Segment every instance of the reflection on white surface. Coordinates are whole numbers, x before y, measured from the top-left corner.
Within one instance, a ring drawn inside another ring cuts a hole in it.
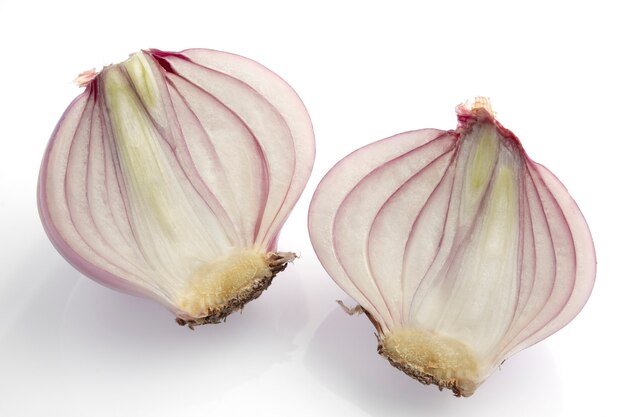
[[[214,409],[230,410],[231,415],[259,414],[317,416],[321,415],[406,416],[424,415],[453,416],[463,415],[554,416],[562,413],[563,390],[553,357],[546,343],[541,343],[511,358],[469,398],[454,398],[450,392],[423,386],[390,366],[376,351],[374,329],[365,316],[347,316],[332,300],[346,297],[320,270],[314,259],[308,256],[298,260],[279,276],[262,297],[246,306],[243,313],[230,316],[224,324],[198,327],[193,331],[175,324],[173,316],[154,302],[114,292],[85,278],[66,264],[46,241],[25,250],[39,261],[22,260],[0,290],[0,301],[7,311],[0,319],[0,393],[5,394],[0,405],[0,416],[17,409],[25,416],[55,415],[72,416],[136,416],[207,415]]]
[[[47,255],[43,255],[39,263],[25,262],[16,275],[30,278],[11,282],[8,288],[3,288],[1,302],[14,314],[3,317],[0,353],[1,374],[11,376],[12,381],[0,380],[0,391],[14,394],[2,401],[0,410],[27,409],[29,415],[36,415],[37,411],[80,415],[95,406],[110,410],[144,409],[156,399],[165,398],[164,405],[181,401],[208,403],[233,388],[259,376],[273,366],[290,360],[289,356],[295,350],[294,338],[306,322],[306,311],[298,307],[297,297],[303,297],[302,290],[297,280],[277,278],[269,291],[261,298],[250,303],[241,314],[232,314],[225,324],[198,327],[193,331],[174,322],[174,316],[154,302],[114,292],[83,277],[66,263],[46,244]],[[78,395],[73,401],[55,401],[74,392]],[[31,396],[35,391],[40,401],[33,402]],[[18,293],[30,295],[18,298]]]
[[[423,386],[389,365],[388,361],[377,354],[374,328],[364,315],[350,317],[337,307],[319,326],[308,348],[305,363],[312,375],[331,390],[351,401],[368,415],[416,416],[421,415],[456,416],[461,415],[525,415],[529,416],[546,415],[559,415],[562,399],[561,385],[551,356],[547,348],[540,345],[532,348],[511,359],[469,398],[455,398],[449,390],[439,392],[435,386]]]

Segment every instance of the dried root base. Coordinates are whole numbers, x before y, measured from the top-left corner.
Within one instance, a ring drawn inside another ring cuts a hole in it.
[[[176,322],[182,326],[187,326],[193,330],[195,326],[207,324],[216,324],[225,321],[226,317],[235,311],[242,310],[245,304],[259,297],[270,285],[276,275],[284,270],[289,262],[293,261],[296,257],[295,253],[285,252],[267,254],[267,259],[272,275],[267,277],[260,278],[253,281],[236,295],[225,303],[217,307],[209,308],[206,316],[194,319],[187,319],[180,317],[176,317]]]
[[[378,346],[378,353],[389,361],[392,366],[398,369],[414,379],[425,385],[429,385],[433,384],[438,386],[440,391],[444,389],[444,388],[451,389],[456,397],[460,397],[461,393],[454,383],[447,381],[440,381],[431,375],[426,374],[416,369],[409,364],[397,361],[387,355],[384,350],[384,349],[380,343]]]
[[[469,397],[474,393],[473,389],[468,391],[467,389],[461,386],[457,380],[442,380],[430,374],[424,372],[417,368],[412,364],[393,358],[393,354],[386,351],[379,338],[379,342],[377,350],[380,355],[387,359],[392,366],[414,379],[425,385],[436,385],[441,392],[444,388],[452,391],[455,397]]]

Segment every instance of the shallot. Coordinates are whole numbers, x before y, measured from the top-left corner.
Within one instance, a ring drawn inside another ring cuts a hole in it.
[[[561,182],[546,168],[530,160],[516,136],[497,122],[486,99],[478,99],[471,108],[457,107],[458,128],[451,131],[429,129],[406,132],[365,146],[338,162],[319,184],[310,206],[309,229],[314,249],[325,269],[340,287],[358,302],[376,328],[378,340],[378,352],[394,366],[423,383],[451,389],[456,396],[469,396],[505,359],[551,335],[572,320],[580,311],[590,295],[595,277],[595,253],[590,231],[578,207]]]
[[[265,290],[277,273],[296,257],[292,252],[276,252],[278,234],[308,180],[314,159],[315,146],[311,122],[302,101],[287,83],[262,65],[238,55],[206,49],[192,49],[177,53],[151,49],[134,53],[123,63],[106,67],[101,71],[85,71],[75,80],[86,89],[72,102],[55,129],[42,162],[38,190],[39,211],[46,232],[57,250],[79,271],[106,286],[155,299],[176,314],[178,324],[192,326],[220,321]]]

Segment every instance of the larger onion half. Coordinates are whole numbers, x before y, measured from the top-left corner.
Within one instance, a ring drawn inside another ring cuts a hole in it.
[[[179,323],[192,325],[219,321],[251,299],[256,298],[295,255],[276,252],[278,233],[309,179],[315,152],[312,125],[303,103],[287,83],[262,65],[240,56],[212,50],[192,49],[177,53],[150,50],[138,52],[121,64],[106,67],[98,74],[84,74],[81,80],[86,88],[69,106],[52,135],[41,166],[38,192],[39,210],[45,230],[58,251],[80,272],[112,288],[153,298],[175,313]]]
[[[453,131],[429,129],[403,133],[363,147],[340,161],[324,178],[316,191],[310,206],[309,229],[314,248],[325,269],[338,285],[358,302],[376,327],[379,337],[379,351],[395,366],[422,382],[452,389],[456,395],[469,396],[506,358],[558,331],[577,315],[589,297],[595,279],[595,252],[589,229],[579,209],[566,189],[550,171],[529,159],[517,138],[495,120],[486,101],[480,99],[473,108],[458,107],[459,127]]]

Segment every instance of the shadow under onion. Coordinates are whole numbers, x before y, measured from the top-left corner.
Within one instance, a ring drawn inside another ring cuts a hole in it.
[[[340,396],[353,403],[367,414],[374,415],[412,416],[421,415],[455,416],[462,415],[516,415],[551,416],[560,414],[562,399],[562,390],[553,359],[545,344],[533,347],[509,360],[484,384],[482,389],[472,397],[459,399],[452,396],[450,392],[439,392],[436,386],[423,386],[392,367],[375,351],[376,339],[372,325],[364,315],[349,316],[338,307],[331,311],[315,332],[305,355],[305,366],[314,378]]]
[[[28,387],[29,392],[46,391],[51,395],[80,392],[82,398],[76,401],[76,407],[115,398],[121,405],[123,401],[147,404],[162,395],[180,397],[188,403],[195,401],[205,402],[258,376],[274,365],[287,360],[296,347],[294,340],[307,319],[307,313],[299,307],[298,298],[304,297],[301,282],[291,279],[288,268],[262,298],[247,305],[242,314],[235,313],[227,319],[228,325],[204,326],[193,330],[177,325],[169,312],[154,302],[109,290],[83,277],[43,244],[46,253],[38,263],[24,262],[15,275],[27,279],[12,281],[10,288],[3,288],[3,294],[29,294],[20,300],[9,304],[17,307],[0,328],[2,340],[0,366],[16,386]],[[16,390],[14,401],[18,402],[25,389]],[[32,374],[39,377],[32,381]]]

